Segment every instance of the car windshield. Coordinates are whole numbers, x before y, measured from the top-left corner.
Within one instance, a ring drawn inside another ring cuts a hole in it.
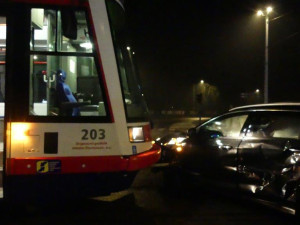
[[[146,104],[143,96],[134,61],[134,53],[129,45],[129,41],[128,32],[125,28],[126,28],[125,17],[125,13],[123,7],[120,2],[112,0],[108,0],[106,1],[111,27],[112,35],[118,67],[124,101],[127,118],[128,122],[140,120],[148,120],[148,112]]]

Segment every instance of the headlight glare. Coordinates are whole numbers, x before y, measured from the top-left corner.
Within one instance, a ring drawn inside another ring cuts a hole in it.
[[[178,138],[173,138],[166,144],[169,145],[180,145],[182,141],[183,141],[187,138],[183,137],[176,137]]]

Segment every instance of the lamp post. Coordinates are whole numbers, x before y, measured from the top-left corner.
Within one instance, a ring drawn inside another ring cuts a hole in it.
[[[257,13],[258,16],[262,16],[265,17],[265,67],[264,84],[264,103],[268,103],[268,66],[268,57],[269,39],[269,14],[273,11],[272,7],[268,7],[263,11],[264,10],[259,10]]]

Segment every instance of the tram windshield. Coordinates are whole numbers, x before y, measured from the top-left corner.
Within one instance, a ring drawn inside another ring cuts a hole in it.
[[[146,120],[149,118],[146,103],[143,96],[134,61],[134,52],[129,44],[128,30],[125,29],[126,24],[125,21],[125,13],[123,8],[120,2],[112,0],[106,0],[107,9],[109,16],[111,25],[112,35],[119,72],[121,83],[124,101],[126,108],[126,113],[128,122],[139,120]]]
[[[55,10],[39,8],[33,8],[31,11],[31,38],[30,47],[31,53],[30,100],[30,115],[37,116],[90,116],[105,117],[107,114],[103,94],[103,90],[96,67],[93,52],[93,44],[90,39],[89,34],[89,29],[85,11],[80,10],[74,11],[66,9],[62,10]]]

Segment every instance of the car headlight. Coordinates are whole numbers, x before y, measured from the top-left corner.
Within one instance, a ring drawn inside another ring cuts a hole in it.
[[[179,137],[175,138],[171,138],[171,140],[167,143],[164,145],[179,145],[187,138],[185,137]]]
[[[177,146],[176,149],[177,152],[182,152],[183,148],[183,146]]]

